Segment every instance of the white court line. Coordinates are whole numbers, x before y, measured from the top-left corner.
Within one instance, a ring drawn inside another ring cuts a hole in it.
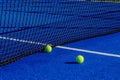
[[[60,46],[56,46],[56,48],[66,49],[69,50],[81,52],[89,53],[101,55],[107,56],[116,57],[120,58],[120,55],[117,54],[107,53],[94,51],[82,49],[73,48],[69,47]]]
[[[43,43],[31,41],[20,39],[12,38],[0,36],[0,39],[8,40],[13,41],[25,43],[34,44],[41,45],[45,45],[47,44]]]
[[[73,48],[69,47],[60,46],[56,46],[56,48],[58,48],[70,50],[76,51],[89,53],[101,55],[107,56],[116,57],[120,58],[120,55],[117,54],[107,53],[94,51],[82,49]],[[0,36],[0,39],[8,40],[13,41],[27,43],[32,44],[41,45],[45,46],[47,44],[43,43],[37,42],[25,40],[21,39],[23,40],[20,39],[12,38]]]

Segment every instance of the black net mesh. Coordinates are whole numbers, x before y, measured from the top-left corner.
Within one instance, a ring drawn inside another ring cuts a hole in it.
[[[63,44],[75,41],[93,37],[112,33],[120,31],[120,4],[118,3],[97,2],[90,2],[86,1],[82,2],[78,1],[64,1],[60,0],[52,1],[52,0],[48,2],[49,1],[30,0],[3,0],[1,1],[0,2],[0,66],[7,64],[27,55],[29,55],[42,50],[46,44],[50,44],[54,46]]]

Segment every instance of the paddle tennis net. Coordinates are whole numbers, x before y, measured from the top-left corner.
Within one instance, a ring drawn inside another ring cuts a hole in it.
[[[97,36],[99,36],[116,32],[120,32],[120,4],[114,3],[109,3],[99,2],[95,3],[91,2],[68,1],[54,1],[44,2],[36,0],[4,0],[0,1],[0,66],[7,64],[16,60],[22,57],[38,52],[42,50],[46,44],[50,44],[54,46],[72,42],[79,40],[85,39]]]

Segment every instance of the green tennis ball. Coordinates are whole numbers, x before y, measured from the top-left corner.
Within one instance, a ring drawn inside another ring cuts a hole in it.
[[[50,45],[46,45],[44,51],[48,53],[52,52],[52,47]]]
[[[76,58],[76,61],[78,64],[82,64],[84,61],[84,57],[82,55],[78,55]]]

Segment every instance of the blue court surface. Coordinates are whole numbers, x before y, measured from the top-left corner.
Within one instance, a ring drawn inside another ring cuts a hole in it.
[[[62,49],[58,48],[54,48],[52,53],[46,53],[42,52],[28,56],[28,57],[21,58],[21,59],[11,64],[1,67],[0,68],[0,80],[120,80],[120,75],[119,77],[120,71],[120,33],[116,33],[108,35],[94,38],[79,41],[64,45],[61,46],[67,47],[81,49],[89,50],[94,51],[98,51],[102,53],[103,52],[107,54],[112,54],[117,56],[111,56],[96,54],[87,53],[78,51]],[[75,59],[77,55],[83,55],[85,59],[85,62],[82,64],[77,64],[75,61]]]
[[[12,58],[28,52],[30,53],[35,50],[39,51],[38,53],[30,55],[25,57],[23,56],[15,62],[9,64],[4,66],[0,66],[0,80],[120,80],[120,25],[120,3],[100,2],[76,2],[72,1],[65,2],[62,0],[54,0],[57,1],[62,1],[64,2],[42,2],[42,0],[38,1],[30,0],[32,1],[26,0],[26,2],[19,0],[4,0],[0,2],[0,14],[1,18],[0,23],[0,63],[8,58],[8,60]],[[40,45],[40,43],[50,44],[54,45],[52,53],[39,52],[44,48],[45,45]],[[77,64],[75,59],[77,55],[83,55],[85,59],[84,64]],[[108,33],[115,30],[115,33],[106,35],[102,34]],[[93,37],[97,35],[99,37]],[[117,28],[119,31],[116,32]]]

